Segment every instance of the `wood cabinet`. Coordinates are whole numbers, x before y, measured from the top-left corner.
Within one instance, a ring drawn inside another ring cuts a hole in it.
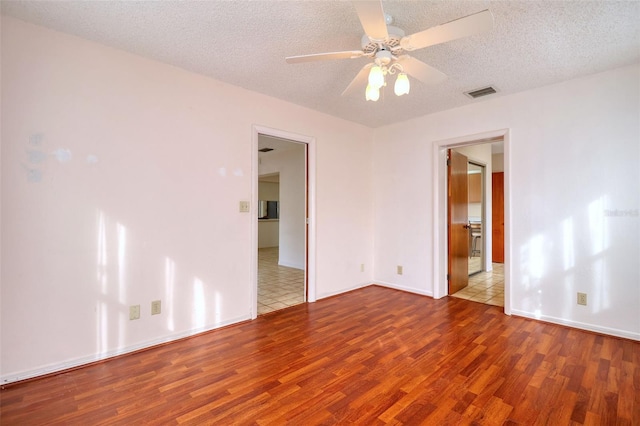
[[[468,196],[468,203],[482,203],[482,173],[474,173],[468,175],[468,189],[469,187]]]

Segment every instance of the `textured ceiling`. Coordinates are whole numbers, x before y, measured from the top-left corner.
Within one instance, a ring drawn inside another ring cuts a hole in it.
[[[364,88],[348,98],[339,96],[368,59],[364,58],[297,64],[285,64],[285,56],[359,49],[363,31],[352,4],[344,1],[75,1],[38,2],[2,0],[2,13],[170,64],[239,86],[372,127],[376,127],[483,100],[470,100],[463,92],[493,84],[500,92],[484,100],[585,75],[640,62],[640,1],[382,1],[385,12],[393,16],[394,24],[409,34],[486,9],[493,13],[495,25],[491,32],[415,51],[410,54],[449,75],[446,82],[429,87],[413,79],[410,95],[395,97],[390,84],[376,103],[364,101]]]

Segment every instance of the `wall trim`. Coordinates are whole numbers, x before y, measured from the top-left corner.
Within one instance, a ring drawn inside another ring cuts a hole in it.
[[[284,261],[279,261],[278,264],[280,266],[291,268],[295,269],[304,270],[304,265],[301,265],[297,263]]]
[[[534,313],[513,309],[512,312],[513,315],[539,321],[546,322],[586,331],[638,341],[640,341],[640,333],[633,332],[586,323],[575,321],[544,315],[537,315]]]
[[[353,291],[370,286],[375,284],[370,282],[367,282],[363,283],[357,284],[348,288],[333,292],[323,293],[317,295],[317,300],[328,298],[341,295],[349,292]]]
[[[80,367],[87,366],[93,363],[104,361],[120,356],[143,350],[153,349],[154,347],[191,337],[252,319],[247,315],[243,315],[226,321],[220,322],[210,326],[201,327],[174,334],[113,350],[80,358],[65,362],[52,364],[39,368],[0,376],[0,384],[4,385],[62,372]]]
[[[393,283],[382,281],[376,281],[374,285],[376,285],[406,292],[426,296],[433,297],[433,291],[423,290],[417,289],[400,285]]]

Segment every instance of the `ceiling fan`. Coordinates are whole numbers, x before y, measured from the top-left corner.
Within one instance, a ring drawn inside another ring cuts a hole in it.
[[[349,85],[343,92],[343,96],[352,92],[355,88],[364,86],[367,81],[365,96],[367,100],[378,101],[379,91],[385,84],[385,77],[390,74],[399,73],[393,91],[399,96],[409,93],[410,85],[407,74],[426,84],[436,84],[446,79],[446,75],[423,62],[408,55],[411,51],[489,31],[493,26],[493,17],[490,11],[486,10],[406,36],[403,30],[390,25],[393,21],[391,16],[385,14],[380,0],[374,1],[353,1],[354,5],[365,34],[362,38],[362,50],[332,52],[286,57],[286,63],[296,63],[336,59],[349,59],[366,57],[374,60],[364,66]]]

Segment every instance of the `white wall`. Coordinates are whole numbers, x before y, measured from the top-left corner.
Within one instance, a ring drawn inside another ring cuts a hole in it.
[[[266,220],[259,220],[258,225],[258,248],[264,248],[279,247],[279,220],[275,219],[270,219]]]
[[[504,153],[511,197],[511,300],[513,313],[589,329],[640,339],[640,266],[640,218],[638,214],[640,203],[640,72],[638,66],[630,66],[551,86],[485,101],[378,129],[374,136],[374,181],[375,280],[430,295],[433,291],[432,217],[434,176],[432,168],[434,142],[506,128],[510,129],[510,149]],[[576,292],[588,293],[588,307],[576,306]],[[404,265],[404,276],[395,275],[396,264]]]
[[[279,173],[280,177],[279,186],[280,190],[279,239],[279,265],[301,269],[305,268],[305,204],[306,192],[305,179],[305,145],[291,142],[291,148],[284,151],[271,151],[262,156],[259,168],[260,174],[266,174]],[[259,222],[259,226],[269,226]]]
[[[249,266],[256,260],[251,240],[256,215],[239,212],[239,201],[252,199],[252,124],[315,137],[316,203],[316,281],[318,298],[371,283],[371,272],[360,273],[360,263],[370,263],[372,250],[370,129],[140,57],[8,18],[2,17],[2,172],[1,381],[9,381],[44,373],[249,318],[254,307],[251,298],[253,285]],[[140,303],[142,319],[128,321],[128,306]],[[151,300],[162,299],[162,315],[150,316]],[[344,242],[344,227],[348,227],[349,240]]]

